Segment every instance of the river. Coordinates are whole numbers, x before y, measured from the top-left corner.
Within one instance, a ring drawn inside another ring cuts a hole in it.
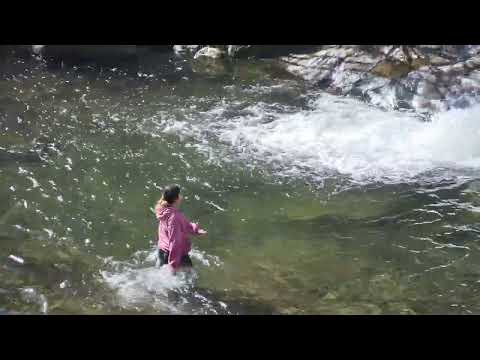
[[[264,63],[240,62],[222,77],[192,72],[187,62],[172,55],[148,59],[139,65],[97,66],[85,62],[54,67],[38,59],[11,55],[2,60],[0,80],[0,240],[0,310],[5,313],[52,314],[480,314],[480,256],[478,243],[480,230],[480,106],[436,114],[429,123],[409,112],[386,112],[355,100],[320,92],[291,77],[266,72]],[[171,183],[180,183],[184,197],[182,211],[209,231],[206,237],[193,239],[194,273],[174,277],[155,266],[154,238],[156,223],[151,210],[159,196],[161,186]]]

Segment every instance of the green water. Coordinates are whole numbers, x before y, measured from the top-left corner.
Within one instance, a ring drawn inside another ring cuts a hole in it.
[[[480,194],[473,176],[462,182],[441,180],[424,183],[374,183],[350,186],[346,176],[329,173],[323,181],[304,175],[281,177],[277,171],[283,162],[264,164],[260,159],[242,157],[237,150],[213,136],[217,123],[209,123],[209,112],[221,104],[230,104],[237,115],[250,105],[260,102],[269,106],[281,106],[285,114],[306,111],[311,90],[293,79],[266,71],[264,64],[239,64],[225,76],[213,77],[189,72],[183,61],[147,76],[124,69],[76,67],[50,68],[34,59],[5,58],[0,83],[1,132],[0,147],[20,154],[47,146],[40,161],[4,160],[0,164],[0,308],[7,312],[62,314],[160,314],[177,313],[212,314],[386,314],[479,313],[480,265],[478,247]],[[187,216],[209,230],[206,237],[193,240],[196,277],[166,295],[154,290],[162,287],[163,275],[152,264],[155,221],[150,209],[159,197],[159,187],[171,183],[180,183],[185,199],[181,207]],[[200,125],[192,132],[162,131],[161,119]],[[8,258],[10,254],[24,259],[23,265]],[[280,87],[288,90],[281,92],[268,91]]]

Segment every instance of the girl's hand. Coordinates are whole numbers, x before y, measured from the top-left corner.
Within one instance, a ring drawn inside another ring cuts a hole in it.
[[[203,235],[207,234],[207,231],[202,229],[199,229],[198,232],[199,235]]]

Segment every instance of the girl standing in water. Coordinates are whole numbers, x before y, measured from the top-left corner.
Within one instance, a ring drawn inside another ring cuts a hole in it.
[[[156,203],[155,211],[158,222],[158,259],[157,263],[159,266],[168,265],[174,274],[182,268],[188,268],[192,267],[192,262],[188,254],[191,249],[191,243],[189,239],[189,235],[203,235],[208,233],[205,230],[201,229],[198,224],[191,223],[178,209],[182,199],[180,195],[180,187],[176,185],[171,185],[164,189],[161,199]]]

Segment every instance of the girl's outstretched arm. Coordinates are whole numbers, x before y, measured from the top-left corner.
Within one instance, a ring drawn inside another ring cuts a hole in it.
[[[189,234],[194,235],[202,235],[207,234],[207,230],[206,232],[203,228],[202,230],[199,225],[195,223],[190,222],[188,219],[184,218]]]
[[[188,222],[187,226],[188,226],[189,233],[193,234],[194,235],[202,235],[207,234],[207,231],[203,229],[201,229],[199,225],[195,223]]]

